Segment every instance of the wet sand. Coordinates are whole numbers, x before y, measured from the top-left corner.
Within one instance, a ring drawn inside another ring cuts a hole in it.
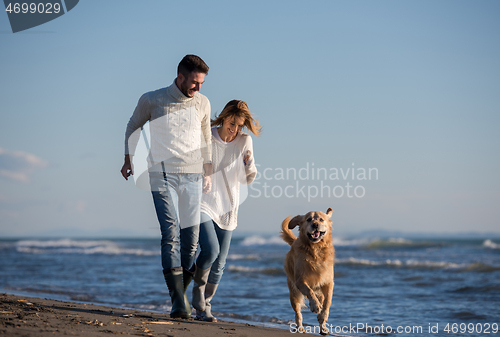
[[[88,304],[68,302],[46,299],[33,298],[4,294],[0,294],[0,335],[9,336],[37,337],[54,336],[102,336],[121,335],[144,336],[185,337],[200,336],[209,337],[213,336],[270,337],[289,336],[293,335],[287,330],[269,328],[240,323],[221,321],[214,323],[203,322],[192,319],[187,320],[171,319],[168,314],[109,307]]]

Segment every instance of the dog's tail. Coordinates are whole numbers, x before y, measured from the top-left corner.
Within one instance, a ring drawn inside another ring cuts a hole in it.
[[[280,235],[283,240],[291,246],[293,243],[297,238],[296,237],[289,227],[289,223],[291,219],[291,216],[288,216],[282,223],[282,230]]]

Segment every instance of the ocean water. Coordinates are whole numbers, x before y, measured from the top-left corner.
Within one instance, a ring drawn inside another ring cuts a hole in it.
[[[348,336],[402,334],[410,336],[461,336],[494,335],[500,322],[500,240],[492,238],[472,240],[390,238],[392,239],[335,239],[336,254],[334,295],[328,325],[332,335]],[[169,313],[170,301],[161,270],[159,239],[89,240],[63,239],[37,240],[0,240],[0,292],[155,311]],[[284,258],[290,247],[278,237],[248,236],[233,239],[224,275],[212,304],[213,310],[220,318],[278,327],[293,330],[294,313],[290,305],[283,264]],[[316,315],[303,308],[304,320],[310,332],[317,326]]]

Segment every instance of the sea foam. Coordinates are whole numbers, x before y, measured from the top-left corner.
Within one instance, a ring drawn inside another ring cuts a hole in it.
[[[497,244],[492,241],[488,239],[484,241],[483,244],[484,247],[492,249],[500,249],[500,244]]]
[[[159,249],[153,250],[138,249],[128,248],[124,248],[115,242],[106,240],[83,240],[61,239],[59,240],[26,240],[18,241],[15,246],[17,251],[21,253],[32,254],[104,254],[115,255],[120,254],[139,255],[144,255],[148,256],[155,255],[160,255]]]

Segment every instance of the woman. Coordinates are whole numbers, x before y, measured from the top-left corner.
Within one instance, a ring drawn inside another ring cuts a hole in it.
[[[215,322],[216,318],[211,313],[211,301],[216,291],[222,275],[229,249],[232,232],[237,227],[237,216],[239,204],[239,184],[251,184],[255,178],[257,171],[254,161],[253,154],[252,138],[241,130],[245,127],[258,137],[262,129],[259,124],[253,117],[244,101],[232,100],[224,108],[217,118],[212,121],[212,154],[213,174],[211,179],[212,185],[210,192],[202,195],[201,210],[201,219],[199,239],[201,251],[196,261],[196,270],[194,274],[193,299],[193,306],[196,310],[196,318],[207,321]]]

